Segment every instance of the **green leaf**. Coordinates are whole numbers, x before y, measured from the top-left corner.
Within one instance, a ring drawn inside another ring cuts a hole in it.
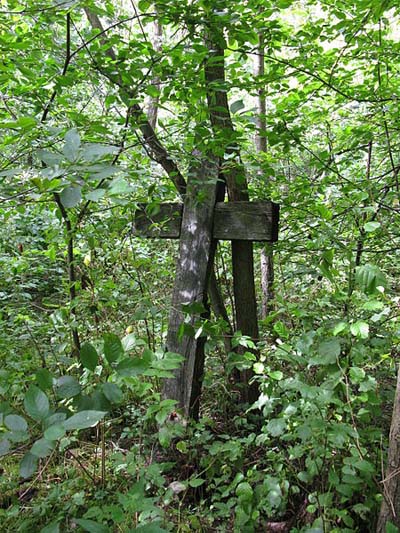
[[[38,457],[33,455],[29,452],[24,455],[24,456],[20,464],[20,476],[25,479],[30,477],[36,470],[38,462]]]
[[[82,199],[81,186],[66,186],[60,194],[60,199],[62,203],[65,208],[70,208],[74,207],[80,203]]]
[[[365,293],[366,294],[373,294],[379,286],[386,287],[386,279],[384,275],[381,271],[376,265],[370,264],[366,264],[356,268],[356,274],[355,278],[356,282]]]
[[[381,225],[380,222],[374,221],[370,221],[372,222],[366,222],[368,223],[364,224],[364,230],[367,232],[373,232],[380,228]]]
[[[140,533],[168,533],[168,531],[162,528],[157,524],[159,523],[149,523],[151,524],[146,524],[139,526],[132,531],[134,531]]]
[[[79,150],[81,142],[79,132],[74,128],[66,132],[65,139],[65,143],[63,148],[63,152],[66,158],[70,161],[75,161],[78,157]]]
[[[241,101],[241,99],[234,102],[230,105],[230,110],[232,114],[234,114],[243,109],[244,109],[245,106],[242,99]]]
[[[341,345],[338,339],[334,338],[321,342],[318,346],[318,364],[331,364],[335,363],[341,352]]]
[[[84,411],[81,411],[77,413],[63,422],[63,426],[67,431],[84,429],[95,426],[100,420],[102,420],[107,413],[103,411],[88,410]]]
[[[194,488],[198,487],[204,484],[205,482],[205,480],[201,478],[195,478],[190,480],[189,481],[189,485]]]
[[[385,533],[399,533],[399,529],[390,521],[385,524]]]
[[[364,339],[368,338],[369,334],[369,326],[367,322],[360,320],[350,325],[350,331],[353,335]]]
[[[56,391],[58,398],[65,399],[71,398],[80,394],[81,390],[80,384],[76,379],[71,376],[63,376],[58,379],[56,385]]]
[[[44,420],[44,425],[45,429],[46,429],[54,425],[58,425],[63,423],[62,422],[66,419],[67,416],[65,412],[56,412]]]
[[[93,202],[98,202],[105,194],[106,190],[102,188],[100,188],[88,192],[85,194],[85,198]]]
[[[121,376],[128,377],[136,376],[141,375],[149,368],[149,363],[141,357],[134,356],[136,357],[125,358],[119,362],[116,368],[117,373]]]
[[[264,364],[260,362],[255,362],[253,366],[253,370],[255,373],[256,374],[263,374],[265,369]]]
[[[357,367],[351,367],[349,371],[349,375],[352,382],[356,383],[360,383],[365,377],[366,374],[364,369]]]
[[[105,396],[111,403],[120,403],[123,399],[123,393],[120,387],[116,384],[107,382],[108,383],[103,384],[102,389]]]
[[[40,533],[58,533],[60,532],[60,528],[59,523],[60,522],[54,521],[52,522],[40,530]]]
[[[35,373],[36,380],[40,389],[44,391],[48,389],[52,389],[53,383],[53,377],[49,370],[45,368],[41,368]]]
[[[90,162],[97,160],[107,155],[112,155],[117,153],[119,149],[117,146],[97,144],[84,144],[82,151],[82,158]]]
[[[363,304],[362,309],[370,311],[374,311],[381,310],[384,308],[384,303],[380,301],[376,300],[369,300]]]
[[[80,353],[80,358],[83,366],[87,369],[94,371],[98,363],[98,355],[96,350],[94,346],[88,342],[86,342],[81,346]]]
[[[270,434],[275,437],[279,436],[283,434],[286,428],[286,422],[284,419],[280,418],[274,418],[269,421],[266,428],[269,434]]]
[[[137,339],[135,333],[131,333],[122,338],[122,343],[123,351],[128,352],[134,348],[137,344]]]
[[[26,420],[22,417],[18,415],[7,415],[4,420],[4,423],[7,428],[11,431],[19,432],[23,432],[27,431],[28,427]]]
[[[1,439],[3,440],[0,440],[0,457],[6,455],[9,451],[11,446],[9,440],[5,439]]]
[[[52,441],[55,441],[60,439],[64,436],[66,431],[63,425],[61,424],[54,424],[45,430],[44,435],[45,439]]]
[[[340,333],[344,331],[348,326],[347,322],[341,321],[340,322],[336,324],[333,330],[333,335],[336,336]]]
[[[37,155],[46,166],[52,166],[59,165],[62,160],[62,156],[61,158],[60,154],[50,152],[43,150],[37,150]]]
[[[110,532],[109,528],[105,525],[99,523],[92,520],[86,519],[74,519],[74,521],[86,531],[90,533],[110,533]]]
[[[103,335],[104,343],[104,353],[105,357],[110,364],[114,362],[124,353],[121,341],[118,336],[112,333],[107,333]]]
[[[273,371],[268,374],[268,376],[272,379],[278,381],[282,380],[283,378],[283,373],[280,371]]]
[[[29,416],[35,420],[40,421],[47,417],[49,413],[49,401],[45,393],[37,387],[32,384],[25,395],[24,401],[24,405],[25,409]]]
[[[43,458],[49,455],[53,450],[55,446],[55,443],[44,438],[41,438],[34,443],[31,448],[30,453],[35,456],[41,458]]]
[[[236,488],[236,494],[241,501],[251,501],[253,498],[253,490],[251,486],[248,482],[241,482]]]

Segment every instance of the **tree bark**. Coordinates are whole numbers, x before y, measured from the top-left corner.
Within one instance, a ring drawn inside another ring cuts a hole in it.
[[[267,317],[271,309],[271,303],[273,299],[274,266],[273,255],[273,244],[265,244],[261,250],[260,259],[261,293],[262,291],[261,310],[261,315],[264,320]],[[258,91],[257,106],[258,110],[257,117],[257,131],[255,139],[256,150],[260,153],[267,153],[267,139],[265,135],[266,129],[266,103],[265,90],[262,86]],[[262,77],[265,73],[264,42],[264,37],[260,33],[259,39],[257,59],[255,67],[255,76]]]
[[[149,123],[154,130],[156,129],[158,116],[158,109],[160,97],[159,93],[161,88],[161,82],[159,76],[154,76],[152,80],[152,85],[158,92],[157,96],[152,96],[150,99],[147,112]],[[157,53],[161,53],[162,47],[163,34],[162,29],[161,21],[157,20],[154,23],[154,29],[153,48]]]
[[[393,408],[392,418],[390,430],[389,441],[388,459],[386,473],[383,482],[383,494],[384,498],[382,503],[378,520],[377,533],[385,533],[386,529],[386,525],[390,522],[400,529],[400,366],[397,375],[397,382]]]
[[[204,160],[199,168],[194,169],[188,180],[187,194],[185,199],[175,281],[168,327],[167,344],[168,351],[178,353],[184,356],[183,365],[174,371],[174,377],[164,380],[163,397],[176,400],[185,417],[198,418],[201,387],[204,367],[204,351],[205,337],[188,334],[180,329],[187,314],[191,315],[189,325],[194,326],[196,321],[202,318],[203,314],[192,309],[186,313],[182,308],[183,304],[193,305],[200,304],[203,309],[207,309],[207,290],[215,253],[216,243],[212,236],[214,209],[222,184],[218,182],[218,164],[216,160]]]
[[[237,144],[229,140],[234,138],[234,129],[230,114],[226,90],[224,56],[224,37],[218,28],[212,27],[206,39],[209,50],[209,57],[205,67],[205,76],[208,92],[208,104],[210,119],[213,129],[215,138],[220,139],[225,143],[225,153],[235,156],[222,169],[222,175],[227,185],[229,201],[248,201],[249,197],[244,168],[240,160],[240,153]],[[249,336],[256,341],[258,337],[258,327],[256,297],[254,281],[253,248],[252,241],[232,241],[232,265],[237,328],[245,335]],[[241,402],[252,403],[258,398],[258,383],[248,384],[252,374],[252,370],[246,370],[233,376],[241,383]]]

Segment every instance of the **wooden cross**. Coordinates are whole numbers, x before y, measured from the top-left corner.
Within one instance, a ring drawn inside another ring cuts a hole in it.
[[[224,186],[218,179],[219,167],[218,162],[213,156],[196,163],[189,174],[186,194],[183,203],[172,203],[160,204],[156,214],[148,215],[145,204],[141,204],[135,214],[135,232],[145,237],[180,239],[179,253],[172,299],[167,338],[167,351],[178,353],[184,356],[183,365],[174,372],[174,377],[164,380],[163,397],[176,400],[185,417],[197,416],[201,389],[201,381],[204,368],[204,350],[205,338],[200,336],[196,339],[192,336],[180,334],[180,327],[185,319],[185,305],[193,309],[197,303],[204,310],[207,306],[207,287],[213,263],[217,240],[245,240],[275,242],[278,238],[279,206],[269,201],[245,202],[219,202],[219,196],[224,193]],[[193,322],[197,313],[193,313]]]

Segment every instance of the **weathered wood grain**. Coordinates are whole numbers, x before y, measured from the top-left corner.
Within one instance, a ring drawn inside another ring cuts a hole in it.
[[[205,339],[201,336],[196,339],[191,335],[180,335],[180,327],[187,317],[182,309],[183,304],[192,304],[201,303],[204,309],[207,304],[207,288],[214,257],[216,241],[212,237],[214,210],[219,188],[222,184],[218,180],[218,162],[213,159],[203,160],[201,165],[192,171],[189,177],[183,211],[180,236],[179,256],[177,262],[176,274],[170,313],[167,340],[167,351],[178,353],[184,356],[184,365],[174,372],[174,377],[164,381],[162,396],[165,398],[177,400],[179,408],[183,409],[184,417],[192,416],[196,419],[204,364],[204,345]],[[202,317],[191,313],[190,321],[192,325]]]
[[[216,203],[214,213],[213,238],[223,240],[238,240],[274,242],[278,240],[279,206],[271,201],[258,201],[254,202],[236,201],[227,203],[221,202]],[[145,237],[156,238],[180,238],[181,231],[183,204],[177,203],[160,204],[158,211],[152,215],[147,214],[146,205],[142,204],[135,213],[135,232]]]

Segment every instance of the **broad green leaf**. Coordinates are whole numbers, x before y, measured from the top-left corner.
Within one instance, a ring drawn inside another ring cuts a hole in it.
[[[80,136],[77,130],[73,128],[66,133],[65,138],[65,143],[63,148],[63,152],[66,158],[70,161],[75,161],[78,157],[79,153],[79,149],[81,144]]]
[[[364,369],[357,367],[351,367],[349,371],[349,375],[352,382],[356,383],[360,383],[365,377],[366,374]]]
[[[366,302],[365,302],[362,307],[365,310],[373,311],[382,310],[384,307],[384,303],[380,301],[376,300],[370,300]]]
[[[44,420],[44,428],[46,429],[54,425],[58,425],[63,423],[62,422],[66,419],[67,416],[65,412],[56,412]]]
[[[102,420],[107,413],[103,411],[88,410],[77,413],[63,422],[63,426],[67,431],[84,429],[95,426],[100,420]]]
[[[195,478],[190,480],[189,481],[189,485],[194,488],[198,487],[204,484],[205,483],[205,479],[199,478]]]
[[[356,277],[355,275],[356,282],[360,287],[366,294],[370,294],[374,293],[379,286],[386,287],[386,279],[384,275],[381,271],[376,265],[370,264],[366,264],[361,266],[356,269]]]
[[[140,533],[167,533],[169,532],[165,529],[161,528],[158,524],[159,523],[153,522],[155,523],[146,524],[139,526],[132,531],[134,531]]]
[[[78,525],[82,527],[83,530],[88,532],[91,533],[110,533],[110,532],[109,528],[105,525],[99,523],[92,520],[86,519],[74,519],[74,520]]]
[[[364,224],[364,230],[367,232],[373,232],[380,228],[381,225],[380,222],[374,221],[370,221],[372,222],[366,222],[368,223]]]
[[[336,336],[340,333],[344,331],[348,326],[347,322],[341,321],[334,326],[333,331],[333,335]]]
[[[5,439],[0,440],[0,457],[7,454],[9,451],[11,446],[9,440],[4,438]]]
[[[49,427],[45,430],[44,435],[45,439],[50,441],[54,441],[58,440],[64,436],[66,431],[63,425],[61,423],[59,424],[55,424]]]
[[[50,152],[43,150],[38,150],[37,153],[38,156],[45,165],[49,166],[53,166],[58,165],[61,163],[62,159],[61,155],[56,153]]]
[[[22,417],[18,415],[7,415],[4,419],[4,423],[7,428],[11,431],[19,432],[23,432],[27,431],[28,427],[26,420]]]
[[[37,387],[32,384],[25,395],[24,401],[24,405],[25,409],[29,416],[35,420],[40,421],[46,418],[49,413],[49,401],[45,393]]]
[[[268,374],[268,376],[272,379],[278,381],[282,380],[283,378],[283,373],[280,371],[273,371]]]
[[[85,144],[82,149],[81,155],[84,160],[91,162],[97,160],[107,155],[112,155],[117,153],[119,149],[117,146],[97,144]]]
[[[266,428],[269,434],[270,434],[275,437],[279,436],[283,434],[286,428],[286,422],[284,419],[280,418],[274,418],[269,421]]]
[[[66,399],[71,398],[80,394],[81,390],[80,384],[76,379],[71,376],[62,376],[57,380],[56,385],[56,392],[58,397],[62,399]]]
[[[367,322],[360,320],[350,325],[350,330],[352,334],[353,335],[364,339],[368,338],[369,334],[369,326]]]
[[[60,522],[54,521],[52,522],[40,530],[40,533],[58,533],[60,532],[60,528],[59,523]]]
[[[0,123],[0,128],[10,128],[14,129],[19,128],[26,129],[30,129],[36,125],[36,119],[35,119],[31,117],[21,117],[16,120],[12,122],[6,122]]]
[[[123,349],[125,352],[129,352],[131,350],[136,346],[137,346],[137,338],[135,334],[131,333],[122,338],[122,345]]]
[[[38,457],[33,455],[29,452],[24,455],[24,456],[20,464],[20,476],[25,479],[30,477],[36,470],[38,462]]]
[[[45,368],[42,368],[37,371],[35,376],[37,382],[40,389],[44,391],[48,389],[52,389],[53,383],[53,377],[49,370]]]
[[[124,353],[121,341],[118,336],[112,333],[107,333],[103,335],[104,343],[104,353],[105,357],[110,364],[114,362]]]
[[[31,448],[30,453],[35,456],[41,458],[43,458],[49,455],[53,450],[55,446],[55,442],[49,441],[45,438],[41,438],[34,443]]]
[[[149,367],[149,363],[145,360],[140,357],[137,356],[133,357],[125,358],[119,362],[116,368],[117,373],[122,376],[126,377],[130,377],[140,375],[144,373]]]
[[[398,527],[391,522],[390,521],[385,524],[385,533],[399,533],[399,531]]]
[[[263,374],[265,368],[263,363],[259,362],[255,363],[254,362],[253,369],[256,374]]]
[[[244,109],[245,105],[244,106],[243,100],[239,99],[241,100],[237,100],[230,105],[230,111],[234,114],[243,109]]]
[[[74,207],[80,203],[82,199],[82,192],[80,186],[66,186],[60,194],[60,198],[62,203],[65,208],[70,208]]]
[[[80,353],[80,358],[83,366],[91,371],[95,370],[98,363],[98,355],[96,350],[94,346],[88,342],[86,342],[81,346]]]
[[[331,364],[335,363],[341,352],[341,346],[339,340],[335,338],[321,342],[318,346],[319,364]]]
[[[239,484],[236,488],[236,494],[241,501],[251,501],[253,497],[253,490],[250,484],[249,483],[244,481],[244,482],[239,483]]]
[[[85,198],[93,202],[97,202],[105,195],[106,191],[105,189],[101,188],[87,192],[85,195]]]
[[[105,396],[111,403],[120,403],[123,399],[123,393],[120,387],[116,384],[107,382],[103,384],[102,389]]]

